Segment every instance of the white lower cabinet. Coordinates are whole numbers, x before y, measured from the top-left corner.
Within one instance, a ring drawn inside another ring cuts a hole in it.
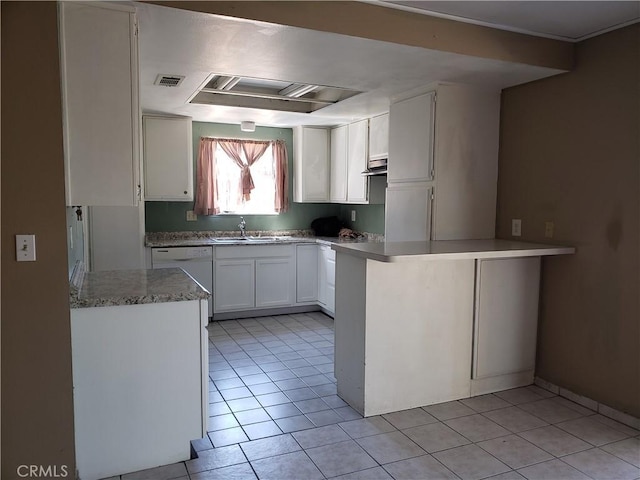
[[[295,258],[293,245],[248,245],[246,246],[228,246],[214,247],[214,314],[227,312],[291,306],[295,303]]]
[[[318,256],[319,247],[315,244],[296,245],[296,303],[317,303],[318,299],[318,286],[319,282],[318,275]]]
[[[208,411],[208,336],[206,328],[208,317],[207,300],[183,301],[70,309],[72,347],[75,448],[78,479],[93,480],[187,460],[191,457],[190,441],[207,435]]]
[[[284,309],[290,308],[317,309],[318,305],[326,313],[333,316],[335,311],[335,282],[336,254],[330,245],[307,244],[267,245],[218,246],[214,247],[213,313],[220,319],[229,318],[232,314],[272,309]]]
[[[294,303],[294,287],[295,277],[294,273],[295,269],[293,256],[288,257],[255,259],[255,308],[269,308],[274,307],[289,306]]]
[[[505,259],[478,260],[476,271],[476,299],[475,310],[471,396],[532,384],[535,370],[540,268],[540,257]]]
[[[214,283],[214,312],[218,312],[249,309],[255,307],[255,261],[252,259],[233,259],[231,260],[216,260],[214,270],[215,274]]]
[[[322,245],[319,247],[318,264],[318,302],[329,314],[333,315],[335,311],[335,261],[336,255],[329,245]]]

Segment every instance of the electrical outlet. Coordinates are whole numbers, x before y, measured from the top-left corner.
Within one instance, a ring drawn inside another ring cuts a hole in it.
[[[35,235],[16,235],[16,257],[17,261],[36,261],[35,239]]]
[[[521,219],[512,219],[512,236],[521,236],[521,232],[522,232],[521,228],[522,222],[521,224]]]
[[[545,223],[545,237],[548,238],[553,238],[554,232],[554,222],[548,221],[546,222]]]
[[[186,214],[186,221],[197,221],[197,216],[194,211],[187,211]]]
[[[351,221],[354,222],[356,221],[356,212],[355,210],[351,210]]]

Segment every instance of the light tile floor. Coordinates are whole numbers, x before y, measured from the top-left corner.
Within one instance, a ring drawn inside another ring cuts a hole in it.
[[[364,419],[337,396],[333,367],[334,339],[332,319],[319,312],[214,322],[209,325],[210,344],[209,355],[210,395],[208,437],[192,442],[199,458],[188,461],[121,476],[122,480],[154,479],[231,480],[249,479],[304,480],[331,478],[376,480],[381,479],[535,479],[640,479],[640,432],[535,386],[531,386]]]

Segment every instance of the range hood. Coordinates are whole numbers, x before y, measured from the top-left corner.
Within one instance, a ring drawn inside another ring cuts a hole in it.
[[[385,157],[383,158],[369,159],[367,163],[367,170],[363,171],[361,175],[366,176],[382,175],[387,174],[388,159]]]

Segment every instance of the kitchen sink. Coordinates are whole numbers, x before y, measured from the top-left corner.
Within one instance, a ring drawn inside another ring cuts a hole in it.
[[[291,237],[264,236],[247,236],[245,237],[211,237],[210,240],[218,244],[226,244],[249,243],[270,243],[279,241],[286,240]]]
[[[223,244],[226,243],[228,244],[233,243],[244,242],[248,241],[246,237],[212,237],[209,239],[215,243],[219,243]]]

